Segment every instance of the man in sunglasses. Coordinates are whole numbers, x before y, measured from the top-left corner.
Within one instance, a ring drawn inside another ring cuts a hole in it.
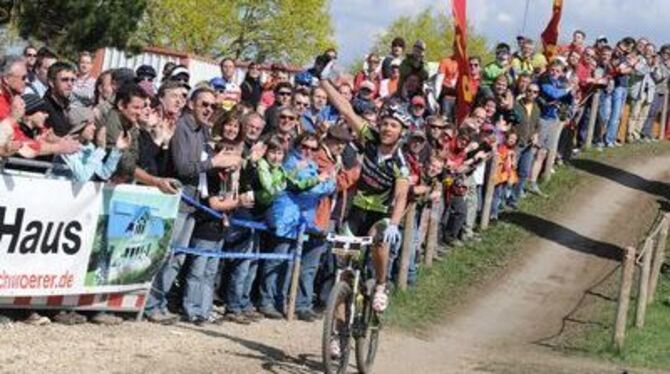
[[[278,82],[273,90],[274,100],[273,104],[267,108],[264,114],[266,125],[263,132],[264,134],[269,133],[276,129],[279,118],[278,117],[279,109],[286,106],[290,105],[293,93],[293,87],[291,83],[287,82]]]
[[[27,82],[33,82],[35,78],[34,68],[35,68],[37,57],[37,50],[33,45],[29,45],[24,48],[23,53],[24,58],[26,63],[26,67],[28,71]]]
[[[240,156],[222,152],[215,155],[210,145],[211,137],[210,132],[212,115],[216,107],[215,92],[209,88],[199,88],[194,91],[188,104],[188,110],[178,119],[175,133],[170,142],[170,158],[173,169],[170,173],[182,184],[182,193],[187,195],[196,200],[202,199],[207,200],[210,195],[208,190],[207,175],[217,169],[240,166],[241,161]],[[145,311],[150,322],[161,323],[174,323],[176,318],[168,313],[166,296],[186,260],[186,254],[173,254],[156,276],[152,288]],[[188,247],[195,222],[193,216],[195,209],[182,203],[173,231],[172,246]]]
[[[73,92],[74,84],[76,79],[74,67],[68,63],[59,61],[50,66],[47,77],[49,88],[45,94],[44,99],[47,104],[49,116],[47,123],[47,127],[51,128],[57,136],[66,136],[70,131],[72,127],[67,118],[66,114],[70,107],[70,96]]]
[[[21,56],[10,55],[4,57],[0,62],[0,121],[14,115],[16,121],[20,120],[22,116],[21,113],[16,113],[15,108],[20,107],[24,105],[20,97],[26,86],[26,81],[27,71],[25,61]]]

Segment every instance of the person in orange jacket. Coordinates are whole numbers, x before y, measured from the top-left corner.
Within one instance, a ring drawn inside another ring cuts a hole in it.
[[[493,182],[495,186],[494,194],[491,209],[491,220],[497,220],[501,206],[505,205],[507,200],[508,191],[518,180],[516,169],[517,162],[516,157],[516,145],[518,138],[514,130],[509,130],[506,135],[504,143],[500,144],[497,149],[498,152],[497,167],[496,173],[493,178]]]

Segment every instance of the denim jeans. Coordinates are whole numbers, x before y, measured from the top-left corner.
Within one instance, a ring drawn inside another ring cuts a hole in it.
[[[226,262],[225,272],[226,282],[225,298],[228,312],[235,313],[240,313],[251,309],[250,293],[253,282],[255,280],[258,261],[249,259],[232,259]],[[258,253],[259,245],[259,233],[252,229],[240,228],[231,228],[226,235],[226,246],[224,250],[231,253]]]
[[[626,101],[627,91],[627,87],[615,87],[615,88],[612,94],[612,103],[610,116],[607,125],[605,143],[609,145],[613,144],[616,142],[624,105]]]
[[[531,144],[526,146],[517,148],[518,160],[517,166],[518,182],[514,185],[509,203],[516,204],[519,202],[526,183],[531,173],[532,166],[534,159],[535,149]]]
[[[284,304],[286,297],[286,293],[290,279],[289,272],[291,262],[283,260],[265,260],[262,267],[262,273],[260,281],[260,293],[259,308],[274,308],[281,313],[284,308]],[[269,253],[278,254],[288,254],[295,248],[296,240],[277,237],[272,237],[272,242]]]
[[[652,103],[649,111],[648,116],[644,124],[642,131],[642,136],[646,138],[652,138],[652,130],[654,122],[656,118],[661,111],[664,103],[665,98],[665,94],[656,94]]]
[[[496,185],[494,190],[491,207],[491,211],[490,218],[493,219],[498,219],[499,214],[501,206],[505,203],[505,199],[507,188],[507,183],[501,183]]]
[[[186,259],[186,254],[176,254],[172,252],[172,248],[177,247],[186,247],[189,245],[195,222],[192,216],[188,213],[179,212],[179,213],[173,224],[173,230],[170,243],[171,243],[170,254],[168,260],[163,263],[163,265],[153,280],[152,287],[148,297],[145,309],[146,314],[159,313],[163,313],[167,312],[167,296]]]
[[[327,242],[321,239],[311,238],[308,241],[304,242],[304,246],[301,259],[301,265],[298,292],[296,302],[296,311],[301,312],[311,311],[314,299],[314,282],[317,271],[323,255],[326,251],[328,247]]]
[[[596,130],[594,130],[594,142],[599,143],[605,143],[605,135],[606,137],[608,123],[611,115],[612,107],[612,93],[609,93],[603,90],[600,96],[598,111],[598,117],[596,125]]]
[[[213,299],[214,295],[214,284],[219,265],[220,258],[192,255],[192,260],[188,269],[183,302],[183,307],[187,318],[192,318],[197,317],[208,318],[212,310]],[[223,241],[213,241],[198,239],[193,239],[190,247],[198,249],[219,252],[223,246]]]

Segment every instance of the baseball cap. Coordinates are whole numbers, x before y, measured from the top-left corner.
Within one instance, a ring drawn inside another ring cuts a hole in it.
[[[21,96],[23,100],[25,105],[25,115],[31,115],[39,111],[48,112],[49,110],[47,103],[43,99],[37,95],[33,94],[26,94]]]
[[[79,132],[85,128],[89,124],[94,122],[95,116],[93,110],[87,107],[74,107],[67,112],[66,117],[71,127],[69,134],[75,134]]]
[[[135,74],[139,80],[142,77],[146,77],[155,78],[157,75],[156,70],[150,65],[145,65],[142,65],[137,68]]]
[[[422,130],[416,130],[412,132],[411,132],[409,136],[410,139],[417,138],[427,139],[426,133]]]
[[[417,48],[421,50],[425,50],[426,48],[426,44],[423,40],[419,39],[414,44],[414,48]]]
[[[209,81],[210,87],[211,85],[214,90],[224,90],[226,87],[226,83],[224,79],[220,77],[216,77],[214,78],[213,78]]]
[[[183,65],[177,65],[170,73],[170,78],[175,78],[180,75],[186,75],[187,78],[191,76],[187,68]]]
[[[608,39],[605,35],[601,35],[597,37],[596,42],[601,42],[601,41],[605,43],[608,43]]]

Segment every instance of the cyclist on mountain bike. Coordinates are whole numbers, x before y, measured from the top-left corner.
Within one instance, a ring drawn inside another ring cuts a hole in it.
[[[409,115],[398,105],[385,105],[379,116],[378,130],[373,128],[365,119],[357,115],[348,101],[343,97],[329,80],[322,79],[320,85],[327,92],[329,100],[351,127],[362,146],[363,161],[356,194],[353,199],[353,207],[349,215],[348,225],[352,233],[357,236],[373,236],[372,259],[376,280],[376,285],[373,300],[373,308],[378,312],[382,312],[386,309],[388,302],[386,287],[389,259],[390,246],[399,242],[401,238],[399,224],[404,214],[410,182],[408,168],[400,149],[401,140],[404,130],[409,124]]]

